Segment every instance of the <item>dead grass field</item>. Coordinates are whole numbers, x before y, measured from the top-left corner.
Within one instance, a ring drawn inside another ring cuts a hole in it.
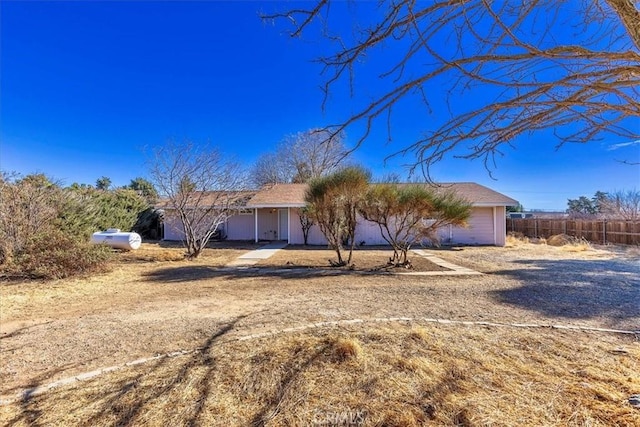
[[[640,269],[637,248],[596,247],[575,251],[517,241],[511,248],[473,247],[433,250],[439,258],[487,273],[481,276],[458,277],[339,274],[280,274],[219,268],[253,247],[211,249],[198,261],[169,261],[179,249],[151,245],[142,252],[124,254],[113,272],[96,277],[41,283],[0,283],[0,396],[14,396],[20,391],[97,369],[169,352],[202,348],[202,352],[133,366],[0,407],[0,425],[312,425],[329,425],[340,417],[362,417],[365,425],[611,425],[640,426],[640,411],[625,403],[629,395],[640,393],[640,344],[637,337],[613,334],[453,325],[364,323],[358,326],[323,328],[244,341],[240,337],[323,321],[388,317],[435,318],[512,323],[562,324],[640,330]]]
[[[390,324],[326,331],[320,330],[241,342],[224,342],[224,331],[212,336],[202,351],[192,355],[162,360],[112,373],[99,378],[50,392],[10,406],[0,407],[0,414],[8,425],[146,425],[153,426],[176,425],[238,426],[257,425],[342,425],[336,419],[361,420],[363,425],[419,426],[424,424],[473,426],[481,425],[638,426],[640,411],[625,404],[627,398],[639,388],[640,350],[632,341],[626,342],[599,334],[476,328]]]

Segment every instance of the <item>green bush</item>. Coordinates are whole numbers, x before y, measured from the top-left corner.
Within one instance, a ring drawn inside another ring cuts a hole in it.
[[[2,273],[6,276],[17,278],[48,279],[58,279],[78,275],[84,275],[108,271],[110,267],[109,261],[112,256],[112,249],[102,245],[93,245],[64,234],[60,231],[47,234],[41,234],[29,240],[22,250],[16,253],[11,263],[2,266]]]
[[[87,186],[74,185],[64,189],[56,182],[41,174],[22,176],[18,174],[0,173],[0,276],[45,279],[54,279],[103,271],[107,269],[111,249],[90,245],[89,240],[93,232],[113,227],[128,231],[138,223],[143,213],[147,212],[146,221],[137,225],[142,228],[148,223],[150,227],[154,225],[149,207],[149,201],[137,191],[130,189],[100,190]]]
[[[148,209],[149,205],[146,199],[133,190],[125,189],[118,189],[111,191],[104,191],[91,188],[67,188],[64,192],[64,203],[60,208],[58,226],[68,233],[79,236],[84,236],[87,240],[93,232],[113,228],[117,228],[126,231],[132,230],[137,223],[140,215]]]
[[[161,236],[161,231],[162,211],[156,208],[150,207],[138,214],[137,220],[131,230],[139,234],[140,234],[143,239],[159,240]]]

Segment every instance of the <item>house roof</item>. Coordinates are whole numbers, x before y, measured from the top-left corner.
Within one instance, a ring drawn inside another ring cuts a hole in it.
[[[259,208],[262,207],[301,207],[305,206],[305,193],[307,188],[307,184],[275,184],[274,186],[266,187],[259,191],[247,202],[247,207]]]
[[[305,207],[305,194],[308,184],[276,184],[256,191],[245,191],[231,192],[233,198],[237,200],[236,206],[250,208],[298,207]],[[450,189],[476,206],[515,206],[519,202],[507,196],[482,185],[470,182],[460,183],[436,183],[436,189],[446,190]],[[196,193],[193,197],[192,206],[206,207],[217,201],[223,193],[219,192],[208,192],[204,193]],[[172,209],[167,200],[162,200],[155,206],[159,208]]]
[[[459,183],[436,183],[437,187],[444,190],[451,189],[459,196],[467,200],[476,206],[514,206],[518,204],[516,200],[480,184],[469,182],[461,182]]]
[[[218,204],[226,204],[227,201],[239,207],[244,207],[247,201],[256,194],[256,191],[231,191],[227,192],[221,191],[208,191],[206,192],[197,192],[191,193],[187,206],[189,208],[193,208],[198,207],[203,208]],[[172,209],[173,207],[168,199],[162,199],[156,204],[156,208],[163,209]]]
[[[276,184],[258,191],[247,203],[246,207],[250,208],[283,207],[301,207],[305,205],[305,193],[307,188],[307,184]],[[436,183],[436,188],[444,190],[450,189],[476,206],[513,206],[517,205],[517,201],[505,195],[479,184],[470,182],[465,182],[461,183]]]

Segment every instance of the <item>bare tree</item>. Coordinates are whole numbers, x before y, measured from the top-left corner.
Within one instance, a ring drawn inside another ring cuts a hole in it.
[[[299,220],[301,228],[303,235],[303,244],[306,246],[308,242],[309,233],[311,228],[315,223],[309,211],[308,207],[304,206],[299,212]]]
[[[344,138],[344,132],[338,132],[327,129],[312,129],[286,136],[279,144],[275,152],[262,155],[257,161],[252,171],[251,176],[254,185],[261,186],[269,184],[288,183],[303,183],[315,178],[334,172],[349,154],[349,150],[345,147]]]
[[[633,189],[632,190],[622,191],[623,190],[617,191],[611,193],[607,193],[607,197],[603,204],[602,211],[606,216],[617,219],[620,218],[625,220],[634,221],[640,220],[640,191]]]
[[[353,30],[348,34],[341,33],[346,27],[334,21],[336,12],[330,0],[317,0],[310,7],[262,16],[266,19],[280,19],[293,26],[289,35],[296,37],[321,29],[321,35],[335,42],[335,52],[319,59],[325,74],[325,102],[335,86],[347,81],[350,85],[354,112],[342,122],[334,126],[332,132],[341,132],[356,122],[364,122],[364,132],[358,140],[358,146],[367,138],[375,121],[382,119],[387,122],[391,141],[392,110],[400,103],[414,97],[423,102],[430,119],[425,121],[423,135],[398,152],[416,154],[414,167],[421,166],[428,176],[429,166],[448,155],[469,159],[482,158],[490,171],[496,154],[522,136],[545,130],[552,130],[559,146],[567,142],[589,142],[606,137],[636,141],[640,136],[637,119],[640,115],[640,18],[639,2],[631,0],[517,0],[496,2],[488,0],[439,0],[428,2],[397,0],[386,2],[349,3]],[[364,76],[377,78],[379,93],[357,82]],[[447,111],[432,111],[432,104],[445,98]],[[382,54],[386,60],[367,63],[367,58]],[[361,17],[356,14],[361,7],[367,9]]]
[[[259,157],[250,172],[253,185],[259,188],[268,185],[273,184],[288,183],[292,182],[295,171],[289,167],[288,163],[284,157],[288,154],[285,150],[279,149],[273,153],[265,153]]]
[[[249,195],[244,191],[246,180],[243,172],[238,164],[225,159],[218,149],[204,145],[197,145],[189,141],[181,143],[171,141],[156,149],[150,164],[150,174],[161,196],[165,198],[166,216],[175,215],[180,222],[178,231],[184,232],[184,239],[188,258],[197,258],[221,225],[243,205]]]

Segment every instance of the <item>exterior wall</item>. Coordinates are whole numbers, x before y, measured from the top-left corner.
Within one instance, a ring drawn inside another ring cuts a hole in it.
[[[258,219],[258,240],[274,240],[278,239],[278,209],[270,209],[257,209]]]
[[[472,212],[468,228],[446,226],[440,229],[438,233],[442,243],[463,244],[475,244],[492,245],[505,246],[505,207],[474,207]],[[387,243],[380,234],[379,227],[375,224],[361,219],[356,230],[356,243],[365,242],[365,245],[386,245]],[[303,244],[302,232],[299,223],[298,211],[292,209],[291,222],[291,244]],[[310,231],[309,238],[309,244],[316,245],[326,245],[326,240],[317,226],[313,226]],[[494,209],[496,214],[494,223]]]
[[[505,206],[496,207],[477,207],[473,208],[468,228],[454,227],[443,227],[439,232],[441,242],[457,244],[484,244],[504,246],[506,238],[506,219]],[[229,240],[251,240],[255,238],[255,215],[236,215],[228,219],[225,229]],[[258,209],[258,239],[263,240],[274,240],[278,238],[278,209]],[[361,220],[356,231],[356,240],[358,244],[364,241],[366,245],[383,245],[387,244],[382,237],[376,224]],[[178,218],[166,214],[164,224],[164,240],[183,240],[183,229]],[[299,220],[299,209],[291,208],[289,217],[290,227],[289,244],[303,244],[304,240]],[[314,225],[310,229],[308,241],[309,245],[326,245],[326,240],[318,226]]]
[[[506,242],[506,206],[496,206],[495,209],[495,233],[496,237],[495,242],[496,246],[505,246]]]
[[[356,229],[356,233],[355,238],[356,244],[360,245],[363,241],[365,245],[389,245],[383,238],[378,225],[372,222],[367,221],[360,217],[359,216],[358,221]]]
[[[493,207],[473,207],[468,227],[469,228],[455,227],[452,228],[452,243],[467,244],[494,244],[494,228]]]
[[[303,235],[299,217],[299,209],[292,208],[290,211],[290,229],[289,244],[304,244],[304,237]],[[326,245],[327,243],[325,238],[317,225],[314,225],[309,229],[308,244],[313,245]]]
[[[229,218],[226,225],[226,235],[228,240],[253,240],[255,236],[254,228],[255,224],[254,214],[238,214]]]
[[[220,224],[219,228],[224,230],[228,240],[250,240],[254,239],[254,215],[234,215],[228,219],[226,223]],[[164,236],[163,240],[172,241],[180,241],[184,240],[184,228],[179,218],[169,211],[166,211],[164,221]]]
[[[184,230],[183,226],[181,222],[177,217],[170,214],[169,211],[166,211],[164,221],[164,240],[173,241],[180,241],[184,239]]]

